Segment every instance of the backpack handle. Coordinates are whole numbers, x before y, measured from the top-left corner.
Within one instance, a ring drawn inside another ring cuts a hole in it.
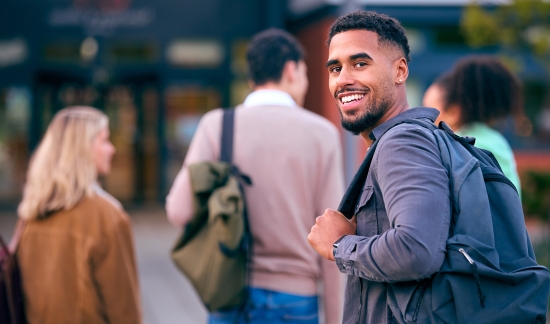
[[[441,121],[438,128],[445,131],[446,132],[452,137],[456,140],[464,144],[476,145],[475,144],[476,139],[474,137],[466,136],[460,136],[454,133],[454,131],[443,121]]]

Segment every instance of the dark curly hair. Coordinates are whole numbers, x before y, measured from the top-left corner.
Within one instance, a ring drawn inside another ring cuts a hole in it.
[[[248,45],[246,54],[248,66],[248,73],[249,79],[257,85],[262,85],[268,82],[279,82],[286,62],[291,61],[298,62],[304,58],[304,52],[302,47],[298,41],[290,34],[282,30],[274,28],[270,28],[253,36],[253,37]]]
[[[476,56],[467,57],[460,60],[455,64],[451,72],[443,75],[433,83],[440,86],[447,93],[443,96],[447,108],[454,103],[461,108],[461,125],[477,122],[491,123],[499,119],[511,115],[517,118],[523,109],[523,100],[521,83],[507,67],[498,59],[492,56]]]
[[[363,30],[375,32],[378,36],[378,40],[380,44],[391,45],[401,49],[407,62],[411,61],[409,45],[405,30],[397,20],[387,15],[378,13],[371,11],[363,11],[359,10],[340,17],[332,24],[329,30],[329,35],[327,41],[327,46],[329,46],[332,39],[336,34],[352,30]]]

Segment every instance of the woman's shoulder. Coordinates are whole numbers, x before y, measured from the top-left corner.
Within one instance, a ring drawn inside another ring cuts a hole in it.
[[[507,140],[501,133],[496,130],[485,124],[479,123],[475,123],[455,132],[459,135],[464,136],[464,135],[469,136],[476,138],[475,146],[492,151],[494,153],[503,155],[512,156],[512,150]]]
[[[123,210],[121,205],[117,206],[103,196],[97,193],[94,193],[90,196],[84,197],[78,205],[73,208],[73,212],[76,213],[91,216],[98,221],[115,226],[119,223],[129,223],[129,217],[125,211]]]

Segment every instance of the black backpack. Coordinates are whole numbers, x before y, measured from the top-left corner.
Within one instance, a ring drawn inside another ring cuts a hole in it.
[[[432,131],[439,147],[442,163],[449,173],[452,214],[449,237],[446,243],[446,255],[440,270],[431,277],[420,281],[388,283],[387,301],[389,308],[399,323],[546,323],[546,319],[550,290],[550,276],[547,268],[537,264],[531,243],[526,230],[521,202],[516,188],[503,174],[498,163],[491,152],[475,147],[475,138],[458,136],[442,121],[437,128],[434,124],[418,119],[408,119],[402,123],[417,124]]]

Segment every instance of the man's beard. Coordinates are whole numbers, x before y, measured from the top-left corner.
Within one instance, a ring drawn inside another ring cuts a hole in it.
[[[359,112],[357,117],[352,120],[346,120],[341,110],[339,109],[341,117],[341,124],[343,128],[350,132],[354,135],[358,135],[375,125],[379,121],[389,108],[389,98],[385,97],[379,102],[375,101],[371,103],[367,104],[364,111]]]

